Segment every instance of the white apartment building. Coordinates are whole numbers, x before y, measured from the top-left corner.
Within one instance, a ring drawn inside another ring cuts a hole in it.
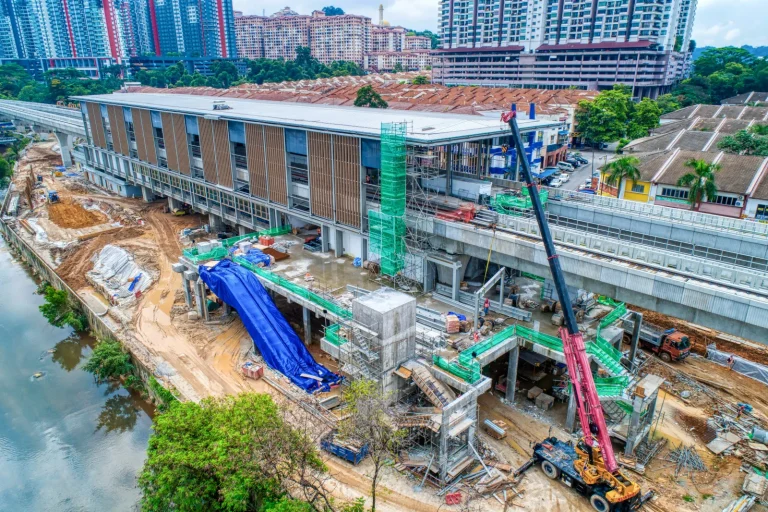
[[[406,35],[404,41],[404,51],[427,50],[431,49],[431,42],[432,40],[428,37],[424,36]]]
[[[364,57],[371,49],[371,36],[372,28],[371,19],[364,16],[347,14],[338,16],[327,16],[321,11],[314,11],[310,19],[309,28],[311,54],[321,62],[328,64],[334,61],[350,61],[362,66],[364,65]]]
[[[382,72],[389,72],[394,70],[399,64],[403,71],[417,71],[426,69],[432,65],[431,50],[412,50],[414,51],[392,52],[371,52],[366,56],[365,67],[367,69]]]
[[[404,50],[406,45],[406,29],[402,27],[378,26],[372,26],[371,52],[398,52]]]

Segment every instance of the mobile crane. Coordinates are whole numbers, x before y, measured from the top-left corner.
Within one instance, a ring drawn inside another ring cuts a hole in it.
[[[576,445],[550,437],[535,445],[533,457],[514,473],[519,475],[538,463],[546,476],[554,480],[561,480],[587,497],[595,510],[599,512],[630,512],[638,509],[653,496],[652,491],[642,496],[640,486],[629,478],[618,467],[587,355],[585,343],[572,308],[563,308],[564,324],[559,331],[583,435]],[[510,126],[509,147],[515,149],[543,241],[556,290],[561,304],[571,304],[566,284],[546,218],[524,149],[516,117],[516,107],[512,105],[511,111],[503,113],[501,119]]]

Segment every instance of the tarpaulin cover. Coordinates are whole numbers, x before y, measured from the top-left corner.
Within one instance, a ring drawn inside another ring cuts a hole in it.
[[[262,264],[265,266],[270,266],[270,260],[269,256],[264,253],[260,250],[255,248],[252,248],[243,256],[246,260],[255,265]]]
[[[734,355],[734,361],[732,369],[736,372],[768,385],[768,367]],[[707,358],[723,366],[729,366],[728,359],[733,355],[727,352],[717,350],[715,344],[710,344],[707,348]]]
[[[283,374],[295,384],[309,393],[320,389],[328,390],[331,385],[339,382],[341,378],[316,362],[280,312],[263,286],[253,273],[229,260],[222,260],[213,267],[199,266],[199,274],[204,283],[221,299],[236,310],[267,365]],[[302,374],[319,377],[320,381],[307,377],[303,377]]]

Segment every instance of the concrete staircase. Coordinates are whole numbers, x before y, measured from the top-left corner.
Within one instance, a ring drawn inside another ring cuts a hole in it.
[[[413,365],[411,377],[413,381],[424,393],[433,405],[441,409],[453,401],[456,397],[453,391],[443,384],[435,379],[427,368],[420,364]]]

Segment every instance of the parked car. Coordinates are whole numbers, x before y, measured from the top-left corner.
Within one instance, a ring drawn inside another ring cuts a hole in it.
[[[572,159],[576,160],[582,164],[586,164],[589,163],[587,159],[578,154],[572,153],[567,154],[568,159]]]
[[[565,183],[569,181],[570,177],[571,176],[566,173],[563,173],[559,178],[562,183]]]
[[[557,164],[558,168],[567,172],[573,172],[575,169],[572,165],[566,162],[562,161]]]
[[[563,183],[563,181],[559,178],[554,178],[549,184],[549,186],[555,188],[560,187]]]
[[[579,168],[582,164],[578,160],[568,158],[570,159],[566,159],[565,162],[570,164],[575,168]]]

